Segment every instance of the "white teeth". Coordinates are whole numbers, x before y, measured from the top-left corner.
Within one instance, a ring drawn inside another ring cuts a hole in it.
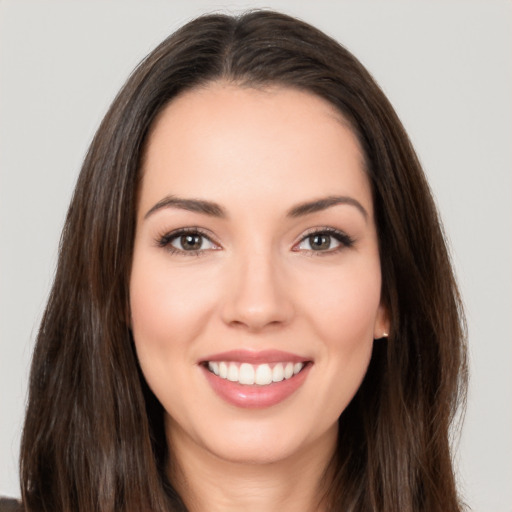
[[[234,382],[238,381],[239,377],[239,371],[238,366],[232,363],[231,362],[228,366],[228,370],[227,379],[233,382]]]
[[[280,362],[274,366],[272,373],[272,378],[273,382],[279,382],[283,380],[284,378],[284,371],[283,366]]]
[[[224,362],[209,361],[208,364],[208,369],[213,373],[221,378],[234,382],[238,382],[244,385],[254,385],[264,386],[290,378],[300,372],[304,366],[304,363],[295,363],[290,362],[284,363],[277,363],[272,367],[268,364],[252,365],[248,363]]]
[[[255,383],[258,385],[269,385],[272,381],[272,371],[267,363],[257,366],[255,377]]]
[[[254,369],[251,365],[247,363],[243,363],[240,367],[239,374],[239,378],[238,380],[240,384],[250,385],[254,384],[255,380],[255,373]],[[230,366],[236,366],[231,364]]]
[[[219,364],[216,362],[209,362],[208,365],[209,370],[213,372],[215,375],[219,375]]]

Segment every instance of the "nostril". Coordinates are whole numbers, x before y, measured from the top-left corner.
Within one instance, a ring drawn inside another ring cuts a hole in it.
[[[229,325],[234,328],[246,330],[252,332],[256,332],[265,329],[276,328],[285,324],[286,322],[282,320],[271,320],[269,321],[263,318],[253,318],[247,318],[243,320],[233,320],[229,322]]]

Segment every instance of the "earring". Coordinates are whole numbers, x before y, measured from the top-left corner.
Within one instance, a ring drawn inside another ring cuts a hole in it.
[[[382,338],[388,338],[389,334],[387,332],[383,332],[382,334]]]

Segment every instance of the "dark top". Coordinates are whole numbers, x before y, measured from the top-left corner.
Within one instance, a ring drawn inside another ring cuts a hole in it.
[[[23,508],[20,501],[13,499],[0,497],[0,512],[23,512]]]

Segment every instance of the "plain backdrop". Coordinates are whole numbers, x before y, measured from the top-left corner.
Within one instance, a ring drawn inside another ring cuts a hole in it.
[[[390,98],[410,135],[426,171],[441,212],[467,310],[471,369],[471,386],[464,430],[455,454],[461,491],[467,503],[477,512],[512,512],[512,339],[510,323],[512,307],[512,3],[503,1],[313,1],[269,0],[265,2],[152,1],[0,0],[0,461],[0,494],[19,496],[17,470],[19,441],[23,418],[30,360],[35,336],[54,271],[60,231],[72,190],[86,149],[108,105],[134,66],[161,40],[189,19],[207,11],[237,12],[248,7],[270,7],[295,15],[318,26],[344,44],[365,64]]]

